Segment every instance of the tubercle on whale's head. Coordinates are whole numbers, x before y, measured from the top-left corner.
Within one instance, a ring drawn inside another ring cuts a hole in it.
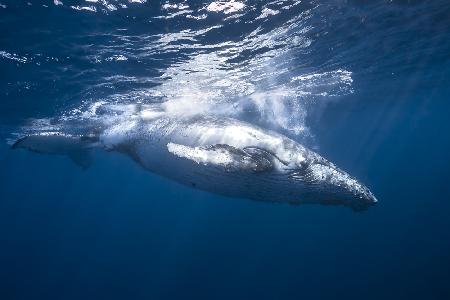
[[[358,182],[359,186],[359,187],[356,193],[350,195],[353,196],[353,197],[348,204],[354,211],[363,211],[370,207],[371,206],[375,205],[378,201],[377,199],[369,189],[365,186]]]
[[[321,162],[317,163],[314,163],[308,167],[313,180],[318,180],[330,191],[332,196],[336,197],[341,203],[350,207],[356,211],[362,211],[373,205],[378,201],[371,191],[367,187],[345,172],[341,170],[334,165],[328,162]]]
[[[296,164],[296,170],[291,174],[291,178],[301,181],[307,191],[308,198],[307,202],[312,202],[330,205],[343,205],[351,207],[355,211],[362,211],[377,203],[378,201],[371,191],[364,185],[344,171],[340,169],[333,164],[314,152],[307,152],[305,156],[305,160]]]

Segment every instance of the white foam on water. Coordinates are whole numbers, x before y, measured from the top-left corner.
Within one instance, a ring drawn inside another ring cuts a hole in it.
[[[233,0],[229,0],[231,1],[215,1],[206,6],[205,9],[210,12],[222,12],[225,14],[229,14],[234,13],[240,11],[245,8],[245,4],[244,3]]]
[[[95,6],[70,6],[71,8],[75,10],[81,11],[85,10],[84,11],[96,12],[97,10]]]
[[[22,63],[26,63],[28,61],[27,57],[23,57],[13,53],[11,53],[4,51],[0,51],[0,57],[11,60]]]
[[[257,19],[262,19],[279,14],[279,12],[280,11],[267,8],[265,8],[261,11],[261,15],[256,18]]]

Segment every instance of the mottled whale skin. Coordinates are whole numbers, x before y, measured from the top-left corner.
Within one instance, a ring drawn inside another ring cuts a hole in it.
[[[84,168],[89,165],[88,154],[91,149],[96,148],[123,153],[129,156],[147,170],[195,188],[231,197],[244,198],[261,201],[280,202],[295,204],[313,203],[348,206],[357,211],[366,209],[378,201],[368,188],[324,158],[284,135],[237,120],[224,117],[200,116],[174,116],[167,113],[159,106],[149,106],[127,116],[101,122],[90,127],[89,131],[80,135],[68,134],[64,132],[39,132],[28,135],[16,141],[12,148],[25,148],[36,152],[67,155]]]

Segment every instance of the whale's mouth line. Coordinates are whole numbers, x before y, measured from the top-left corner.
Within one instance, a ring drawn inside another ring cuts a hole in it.
[[[354,178],[345,172],[320,162],[316,162],[302,168],[296,169],[289,172],[287,176],[291,179],[296,181],[300,181],[307,184],[311,187],[317,188],[319,192],[335,194],[337,199],[340,196],[346,195],[360,202],[373,203],[379,202],[368,188],[361,184]]]

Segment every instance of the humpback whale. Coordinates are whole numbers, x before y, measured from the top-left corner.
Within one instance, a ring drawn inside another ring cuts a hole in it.
[[[101,105],[106,117],[99,117],[79,122],[83,128],[80,132],[72,133],[67,129],[71,124],[59,126],[57,130],[40,130],[25,134],[11,146],[15,149],[22,148],[41,153],[66,155],[83,168],[87,168],[90,164],[89,153],[94,149],[119,152],[127,155],[147,170],[189,186],[206,191],[231,197],[244,198],[261,201],[282,202],[293,204],[315,203],[329,205],[341,205],[349,207],[356,211],[364,210],[377,202],[370,190],[351,176],[318,154],[284,135],[238,120],[226,117],[196,115],[184,116],[168,114],[163,105],[130,105],[126,106],[110,105]]]

